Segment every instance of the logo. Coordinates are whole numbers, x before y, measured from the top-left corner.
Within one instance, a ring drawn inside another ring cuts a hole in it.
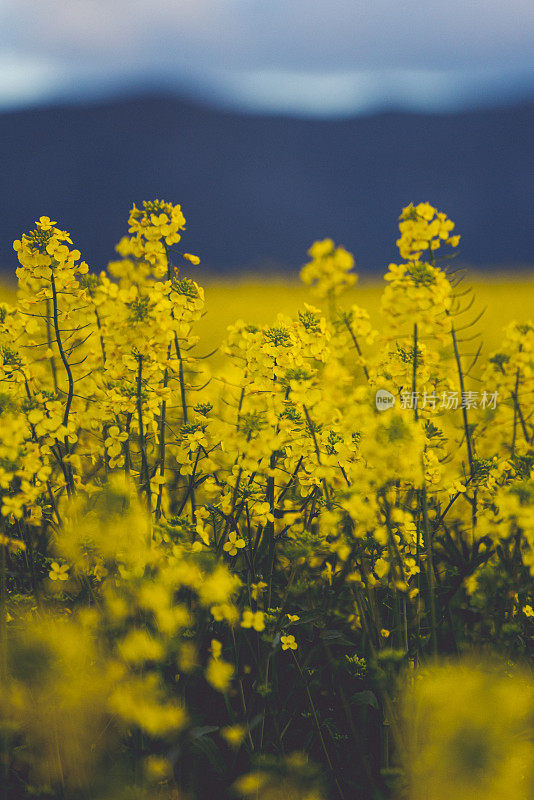
[[[393,407],[395,403],[395,397],[392,393],[387,390],[383,389],[379,389],[376,393],[375,398],[375,404],[378,411],[384,411],[388,409]]]

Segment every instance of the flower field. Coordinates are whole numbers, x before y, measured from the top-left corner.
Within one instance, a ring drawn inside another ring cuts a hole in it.
[[[18,290],[0,302],[0,686],[0,782],[2,798],[196,800],[358,800],[533,799],[534,795],[534,336],[534,276],[472,278],[457,267],[458,233],[446,214],[423,202],[401,210],[397,263],[388,265],[383,284],[358,284],[354,256],[329,238],[312,244],[298,284],[258,283],[198,285],[198,243],[189,242],[181,206],[155,199],[133,208],[115,260],[100,274],[92,273],[61,224],[43,216],[16,242]]]

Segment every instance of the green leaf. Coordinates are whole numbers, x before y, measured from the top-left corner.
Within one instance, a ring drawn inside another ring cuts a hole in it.
[[[373,708],[378,711],[379,707],[378,700],[376,696],[372,691],[368,690],[363,690],[352,695],[351,701],[353,705],[360,706],[368,706]]]
[[[326,630],[322,632],[321,636],[323,640],[331,643],[338,644],[342,644],[353,648],[355,647],[355,643],[347,638],[341,631],[330,629],[332,630]]]
[[[215,732],[219,730],[219,726],[209,725],[204,726],[199,726],[192,729],[190,733],[191,738],[196,739],[200,737],[205,736],[211,733]]]
[[[221,775],[225,773],[226,767],[224,759],[218,747],[214,741],[206,735],[198,735],[192,742],[192,749],[196,750],[201,753],[207,760],[214,770],[216,772]]]

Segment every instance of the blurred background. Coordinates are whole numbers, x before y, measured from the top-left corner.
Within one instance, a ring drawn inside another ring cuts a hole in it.
[[[530,0],[426,0],[232,0],[42,0],[5,0],[0,5],[0,141],[3,208],[0,217],[0,266],[7,277],[17,266],[11,242],[45,213],[69,231],[91,268],[101,270],[114,255],[114,245],[125,232],[131,203],[157,197],[181,203],[188,225],[183,246],[201,257],[205,275],[227,276],[245,273],[295,276],[312,241],[329,235],[354,253],[360,274],[378,277],[396,257],[397,219],[403,205],[427,200],[454,219],[462,236],[459,260],[480,269],[518,270],[534,262],[534,3]]]

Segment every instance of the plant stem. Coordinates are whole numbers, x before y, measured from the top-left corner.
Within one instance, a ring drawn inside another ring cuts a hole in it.
[[[433,655],[436,656],[438,651],[437,644],[437,631],[435,601],[435,585],[433,564],[432,531],[428,518],[426,488],[424,485],[420,493],[421,510],[423,521],[425,540],[428,593],[430,609],[432,650]]]
[[[137,407],[139,431],[139,445],[140,449],[142,466],[141,471],[141,487],[144,483],[148,509],[151,510],[151,494],[150,479],[143,424],[142,401],[142,368],[143,356],[138,353],[137,393]]]
[[[53,273],[51,279],[53,306],[53,317],[56,340],[61,359],[67,376],[68,384],[68,391],[66,404],[62,424],[67,429],[70,410],[74,394],[74,381],[72,371],[64,350],[59,325],[59,315],[56,286]],[[71,466],[69,462],[66,467],[67,489],[69,496],[74,490],[74,484]],[[66,432],[64,437],[65,455],[69,455],[70,451],[68,436]]]

